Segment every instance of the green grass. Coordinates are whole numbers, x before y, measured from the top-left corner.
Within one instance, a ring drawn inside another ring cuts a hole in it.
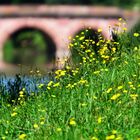
[[[55,80],[46,85],[40,84],[38,95],[33,94],[24,102],[26,89],[19,93],[20,98],[17,105],[11,105],[1,96],[0,121],[0,135],[1,139],[15,140],[25,136],[25,139],[34,140],[98,140],[96,139],[103,140],[107,139],[110,140],[114,139],[117,140],[140,140],[140,63],[140,58],[139,37],[134,37],[132,34],[130,40],[126,35],[124,39],[119,41],[119,44],[115,46],[114,42],[108,43],[108,47],[117,47],[118,51],[114,53],[109,51],[108,49],[102,54],[100,50],[104,48],[105,42],[100,41],[100,47],[98,57],[94,53],[92,57],[87,53],[91,53],[93,48],[89,43],[85,44],[88,48],[86,48],[83,53],[80,47],[81,43],[74,47],[80,51],[79,55],[82,61],[77,65],[72,67],[68,65],[65,70],[57,70],[55,73]],[[110,57],[104,57],[103,55],[108,56]],[[91,50],[91,52],[87,51],[85,50]],[[122,39],[125,36],[121,36]],[[127,49],[131,46],[131,49]]]

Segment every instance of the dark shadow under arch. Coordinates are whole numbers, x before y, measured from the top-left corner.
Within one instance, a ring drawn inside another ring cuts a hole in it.
[[[94,49],[94,53],[97,54],[98,54],[98,52],[99,46],[98,48],[97,44],[102,37],[103,39],[103,35],[97,31],[91,28],[86,28],[82,29],[75,33],[73,38],[76,39],[70,43],[74,44],[76,42],[80,43],[79,44],[79,48],[81,43],[84,47],[83,41],[84,42],[86,42],[86,40],[91,40],[95,42],[93,45],[92,42],[88,42],[92,44],[88,44],[90,45],[90,48],[91,46],[93,51]],[[76,63],[80,61],[82,60],[79,58],[78,59],[79,53],[76,48],[71,47],[71,54],[72,60],[73,58]],[[82,40],[79,39],[83,36],[85,38]],[[80,50],[84,52],[87,48],[84,49]]]
[[[82,35],[82,32],[84,32],[85,39],[83,40],[89,39],[95,41],[95,44],[93,45],[95,53],[97,53],[98,50],[96,45],[101,38],[103,38],[103,36],[101,32],[100,34],[97,30],[90,28],[84,28],[86,29],[82,29],[78,31],[75,35],[76,38],[76,35]]]
[[[18,47],[22,47],[22,48],[21,52],[23,49],[25,52],[24,46],[27,49],[26,47],[31,51],[26,51],[27,54],[26,55],[30,52],[31,53],[30,60],[28,58],[27,63],[28,65],[28,62],[34,59],[39,55],[41,55],[41,48],[40,46],[42,45],[42,56],[45,52],[45,61],[44,63],[46,64],[54,62],[55,60],[56,46],[52,38],[46,33],[41,30],[36,28],[31,28],[26,27],[19,29],[12,34],[10,36],[8,40],[5,44],[4,48],[9,45],[9,46],[14,47],[14,50],[20,50],[21,48]],[[18,60],[18,58],[23,57],[25,55],[24,53],[20,56],[19,57],[17,53],[16,55],[12,52],[14,56],[13,57],[10,63],[13,64],[17,64],[21,63],[22,64],[23,62],[25,63],[26,61],[20,62],[22,60]],[[45,47],[43,50],[43,45],[45,45]],[[42,41],[42,44],[41,44],[38,43]],[[10,53],[9,51],[9,55],[12,55]],[[31,61],[30,63],[33,65],[33,64]],[[37,51],[40,50],[40,52]]]

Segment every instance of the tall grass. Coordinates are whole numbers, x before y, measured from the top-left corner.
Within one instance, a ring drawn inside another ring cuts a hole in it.
[[[11,100],[16,104],[10,104],[2,94],[0,96],[1,100],[0,107],[0,135],[1,139],[16,140],[16,139],[47,140],[99,140],[113,140],[111,139],[120,140],[139,140],[140,138],[140,79],[140,48],[139,44],[140,38],[139,33],[131,34],[131,36],[124,34],[116,41],[105,40],[101,37],[95,46],[93,40],[84,40],[84,33],[82,33],[73,44],[70,44],[69,48],[75,49],[79,55],[79,60],[77,65],[73,65],[73,67],[67,63],[64,69],[56,70],[53,74],[53,78],[46,83],[42,81],[39,82],[37,94],[31,91],[30,96],[25,95],[28,91],[27,87],[23,87],[18,91],[17,98]],[[94,46],[98,47],[96,54],[94,51]]]

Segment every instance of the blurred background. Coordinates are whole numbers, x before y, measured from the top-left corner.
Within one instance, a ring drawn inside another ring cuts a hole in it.
[[[76,5],[74,4],[83,5],[103,5],[118,6],[122,7],[127,8],[139,7],[140,5],[140,0],[1,0],[0,3],[1,4],[69,4]]]
[[[55,54],[53,54],[54,50],[49,50],[48,52],[48,46],[50,46],[49,38],[46,42],[46,40],[45,35],[40,31],[36,29],[28,28],[30,29],[25,28],[13,34],[12,35],[6,42],[4,47],[3,48],[3,54],[4,52],[3,58],[6,63],[17,64],[31,65],[38,64],[44,64],[49,61],[53,61],[55,58]],[[0,5],[35,5],[39,4],[44,5],[88,5],[97,6],[95,5],[102,6],[116,6],[120,8],[131,10],[139,10],[140,4],[140,0],[10,0],[0,0]],[[135,26],[135,30],[139,30],[140,28],[140,23],[139,23]]]

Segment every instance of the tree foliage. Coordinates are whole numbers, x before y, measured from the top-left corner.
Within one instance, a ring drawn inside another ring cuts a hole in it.
[[[97,0],[14,0],[8,1],[10,0],[1,0],[0,3],[1,4],[33,4],[31,3],[36,4],[81,4],[85,5],[83,4],[90,5],[108,5],[123,6],[132,6],[136,4],[140,5],[139,4],[139,0],[114,0],[115,1],[111,0],[99,0],[101,1]]]

